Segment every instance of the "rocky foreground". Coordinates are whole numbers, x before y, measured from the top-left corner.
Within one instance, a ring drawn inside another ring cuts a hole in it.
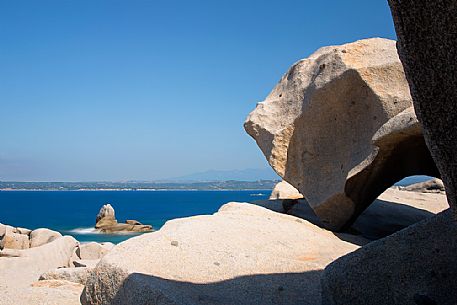
[[[89,274],[98,262],[114,245],[110,243],[99,244],[95,243],[80,244],[73,237],[60,235],[60,233],[46,229],[37,229],[41,232],[54,233],[57,237],[45,243],[23,249],[10,249],[15,245],[3,243],[0,252],[0,289],[1,293],[0,304],[10,305],[17,304],[80,304],[79,297]],[[14,233],[17,229],[10,226],[0,224],[0,237],[2,241],[9,240],[11,235],[21,233]]]
[[[70,236],[60,236],[40,246],[19,250],[4,248],[0,251],[0,288],[2,292],[1,304],[229,304],[320,304],[322,296],[321,280],[324,268],[338,258],[354,251],[376,239],[418,221],[429,218],[448,207],[444,194],[406,191],[393,188],[386,191],[360,218],[349,232],[336,234],[316,226],[314,216],[299,206],[294,207],[294,211],[301,211],[301,218],[284,214],[281,200],[264,201],[257,204],[239,203],[229,203],[221,207],[217,214],[206,216],[197,216],[169,221],[161,230],[132,238],[118,245],[92,243],[80,244]],[[5,231],[16,229],[2,225]]]

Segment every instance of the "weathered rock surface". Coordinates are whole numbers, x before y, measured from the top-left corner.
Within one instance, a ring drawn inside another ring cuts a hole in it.
[[[37,247],[43,245],[63,236],[59,232],[44,228],[38,228],[40,229],[33,230],[30,234],[30,247]]]
[[[351,226],[352,232],[358,232],[366,238],[373,240],[379,239],[387,236],[421,221],[432,217],[436,214],[441,212],[449,208],[445,194],[437,193],[424,193],[405,191],[399,190],[393,187],[388,189],[375,200],[357,219]]]
[[[20,227],[13,227],[8,225],[0,224],[0,250],[5,249],[27,249],[27,248],[40,246],[62,236],[59,232],[58,232],[43,228],[41,229],[32,230]]]
[[[453,221],[450,211],[448,210],[434,217],[407,228],[383,239],[371,243],[354,252],[340,258],[326,267],[322,281],[323,305],[350,304],[354,305],[370,304],[374,305],[395,304],[409,305],[426,304],[435,304],[446,305],[457,304],[457,282],[453,280],[457,272],[457,266],[455,256],[457,252],[457,224]]]
[[[29,243],[29,239],[27,235],[25,235],[18,233],[14,233],[10,230],[8,229],[5,233],[0,240],[0,250],[5,248],[12,249],[26,249],[30,247]]]
[[[428,193],[400,190],[396,187],[391,187],[384,191],[357,219],[345,233],[334,233],[344,240],[350,241],[359,245],[363,245],[375,240],[385,237],[416,223],[429,218],[449,208],[445,193]],[[314,212],[304,200],[298,200],[298,204],[296,204],[286,212],[283,207],[282,200],[260,200],[253,203],[281,213],[285,213],[302,218],[318,226],[322,226],[321,222]]]
[[[349,226],[376,197],[402,177],[419,174],[439,176],[423,139],[420,128],[414,115],[409,89],[395,46],[395,41],[376,38],[363,40],[348,44],[321,48],[308,58],[300,61],[292,66],[265,100],[258,105],[245,121],[245,129],[254,138],[274,170],[303,194],[314,211],[327,227],[336,230]]]
[[[401,190],[428,193],[445,193],[445,188],[443,183],[441,179],[436,178],[423,182],[415,183],[407,186],[401,187],[400,188]]]
[[[95,228],[99,228],[104,226],[108,226],[117,224],[117,221],[115,217],[115,213],[114,208],[110,205],[112,204],[106,204],[101,207],[101,208],[99,212],[96,217],[96,223]]]
[[[80,245],[76,250],[76,254],[79,258],[80,259],[87,260],[91,260],[100,259],[110,251],[114,246],[114,244],[109,242],[104,243],[88,242],[90,243],[85,243]]]
[[[239,203],[230,203],[221,207],[218,213],[210,216],[198,216],[170,221],[165,224],[160,231],[132,238],[118,245],[103,257],[88,280],[81,298],[83,304],[212,304],[318,304],[320,300],[319,278],[322,268],[338,257],[359,247],[341,240],[333,234],[308,222],[292,216],[276,213],[254,205]]]
[[[17,233],[27,235],[31,235],[29,234],[33,231],[31,230],[26,228],[18,227],[16,229]]]
[[[1,224],[0,222],[0,250],[9,249],[25,249],[29,248],[29,239],[27,235],[22,235],[20,229],[22,228],[16,228],[9,225]]]
[[[84,285],[85,285],[86,281],[93,269],[94,268],[88,267],[80,267],[78,268],[60,268],[56,269],[46,272],[40,276],[39,280],[63,280]]]
[[[81,260],[76,260],[72,262],[75,267],[78,268],[84,267],[93,268],[99,263],[100,259],[79,259]]]
[[[455,89],[457,53],[457,6],[453,0],[438,0],[433,2],[407,1],[389,0],[398,39],[398,50],[410,86],[416,112],[424,130],[424,136],[443,179],[449,203],[457,217],[457,155],[455,151],[457,144],[457,132],[456,128],[457,114],[456,107],[457,93]]]
[[[303,195],[299,193],[297,189],[285,181],[280,181],[282,182],[277,183],[273,189],[269,199],[271,200],[284,199],[299,199],[303,198]]]
[[[73,251],[73,252],[70,258],[70,267],[75,267],[74,263],[73,262],[81,259],[78,255],[77,253],[79,252],[79,244]]]
[[[151,225],[134,225],[123,223],[118,223],[114,225],[110,225],[99,227],[100,231],[100,232],[107,233],[118,233],[129,232],[133,233],[138,232],[152,232],[152,229],[153,230]]]
[[[115,212],[113,207],[109,204],[104,204],[100,210],[96,218],[96,223],[95,228],[100,230],[100,232],[107,233],[137,232],[152,232],[152,226],[148,225],[144,225],[137,221],[133,220],[129,220],[128,223],[118,223],[115,217]]]
[[[5,248],[1,250],[0,251],[0,257],[18,257],[22,256],[22,251],[21,253],[20,249],[11,249]]]
[[[5,305],[16,304],[20,305],[39,304],[77,304],[75,297],[78,293],[62,290],[53,290],[41,288],[35,288],[30,285],[34,282],[37,281],[41,274],[52,269],[69,266],[69,259],[78,243],[75,239],[69,236],[64,236],[44,245],[24,250],[16,250],[19,257],[0,257],[0,292],[1,290],[0,304]]]
[[[0,223],[0,238],[2,238],[7,232],[16,233],[17,233],[16,228],[12,227],[12,226]]]
[[[81,284],[63,280],[45,280],[41,281],[38,281],[31,284],[30,289],[27,290],[27,294],[22,296],[18,301],[11,304],[24,305],[30,305],[35,304],[44,305],[80,305],[79,296],[84,286]],[[5,303],[5,305],[9,305],[12,303]]]

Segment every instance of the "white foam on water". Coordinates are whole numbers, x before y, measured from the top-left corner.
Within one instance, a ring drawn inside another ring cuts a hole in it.
[[[92,235],[96,234],[103,235],[137,235],[142,233],[140,232],[122,231],[106,233],[92,227],[87,227],[89,228],[77,228],[70,230],[64,231],[71,234],[84,235]]]
[[[82,235],[93,234],[98,234],[102,233],[98,230],[92,227],[88,227],[90,228],[77,228],[67,231],[70,233]]]
[[[255,194],[250,194],[250,196],[262,196],[266,195],[262,193],[259,193]]]

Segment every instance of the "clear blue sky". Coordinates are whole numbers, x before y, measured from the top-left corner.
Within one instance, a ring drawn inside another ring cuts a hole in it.
[[[145,1],[85,0],[0,1],[0,180],[41,181],[79,181],[136,179],[153,180],[213,169],[266,168],[267,163],[253,140],[245,134],[242,125],[247,114],[266,96],[290,65],[325,45],[339,44],[369,37],[396,38],[386,0],[318,1]]]

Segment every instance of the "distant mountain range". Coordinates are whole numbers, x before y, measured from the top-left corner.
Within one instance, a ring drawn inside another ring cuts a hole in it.
[[[270,168],[265,168],[263,169],[253,169],[231,170],[210,170],[191,174],[178,177],[175,177],[165,180],[170,181],[227,181],[231,180],[242,181],[248,181],[271,180],[280,180],[281,178]]]

